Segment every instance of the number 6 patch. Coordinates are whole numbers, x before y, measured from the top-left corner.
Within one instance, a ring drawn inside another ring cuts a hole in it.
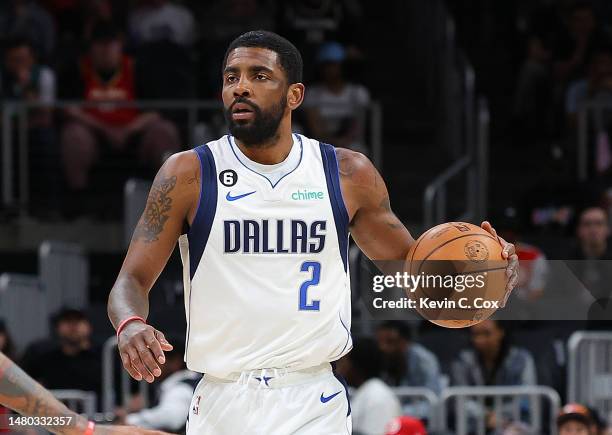
[[[237,182],[237,173],[233,170],[229,169],[223,171],[219,173],[219,180],[223,185],[227,187],[231,187],[235,185]]]

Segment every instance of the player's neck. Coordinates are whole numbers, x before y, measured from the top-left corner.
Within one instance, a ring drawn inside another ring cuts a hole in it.
[[[240,140],[236,139],[235,142],[244,155],[249,159],[260,164],[270,165],[279,163],[284,161],[290,153],[293,143],[293,138],[290,121],[283,120],[279,126],[277,133],[265,142],[256,146],[245,146]]]

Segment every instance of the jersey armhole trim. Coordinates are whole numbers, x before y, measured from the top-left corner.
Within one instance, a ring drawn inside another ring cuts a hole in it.
[[[213,154],[208,145],[203,145],[194,149],[199,158],[201,167],[201,175],[200,196],[197,210],[194,219],[187,235],[189,244],[190,279],[193,279],[207,243],[211,230],[217,207],[217,176],[215,163]]]
[[[348,272],[348,246],[349,224],[349,218],[341,190],[339,170],[335,148],[331,145],[320,142],[319,144],[328,191],[338,238],[340,253],[343,263],[345,272]]]
[[[203,193],[203,181],[200,181],[199,192],[198,199],[194,215],[193,221],[190,226],[187,220],[188,228],[186,234],[188,234],[191,228],[195,222],[202,202]],[[202,160],[199,153],[196,148],[192,149],[192,150],[197,156],[200,168],[200,180],[204,180],[204,170]]]

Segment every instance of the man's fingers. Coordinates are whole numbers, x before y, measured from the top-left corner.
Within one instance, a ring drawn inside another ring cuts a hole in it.
[[[519,267],[519,262],[518,257],[516,254],[512,254],[508,259],[508,265],[506,269],[506,274],[509,279],[513,274],[514,274],[518,273]]]
[[[140,373],[142,378],[148,382],[152,382],[154,378],[152,374],[148,370],[142,361],[138,350],[134,347],[130,347],[127,351],[128,351],[130,357],[131,363],[136,370]]]
[[[506,242],[503,238],[499,237],[498,238],[502,244],[503,248],[503,252],[502,255],[506,254],[505,255],[505,258],[515,255],[516,251],[515,245],[511,243]]]
[[[164,335],[161,331],[155,330],[155,335],[160,344],[163,351],[169,351],[173,349],[173,347],[166,339]]]
[[[121,353],[121,357],[123,365],[126,370],[132,378],[139,381],[143,378],[142,377],[140,373],[134,369],[131,363],[129,355],[126,353]]]
[[[144,365],[148,373],[151,374],[151,378],[147,375],[143,374],[148,382],[153,382],[154,378],[160,375],[161,371],[155,360],[151,351],[144,342],[144,340],[136,346],[140,359]]]
[[[147,342],[147,346],[152,353],[156,361],[160,364],[165,364],[165,356],[159,341],[152,333],[150,338]]]

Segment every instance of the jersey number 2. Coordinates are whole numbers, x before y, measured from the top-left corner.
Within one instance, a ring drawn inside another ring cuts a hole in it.
[[[308,304],[307,291],[309,287],[318,285],[320,280],[321,265],[319,262],[309,261],[305,261],[301,266],[301,272],[310,272],[312,269],[312,274],[311,278],[301,284],[299,292],[299,310],[306,311],[319,311],[320,307],[320,300],[313,300]]]

